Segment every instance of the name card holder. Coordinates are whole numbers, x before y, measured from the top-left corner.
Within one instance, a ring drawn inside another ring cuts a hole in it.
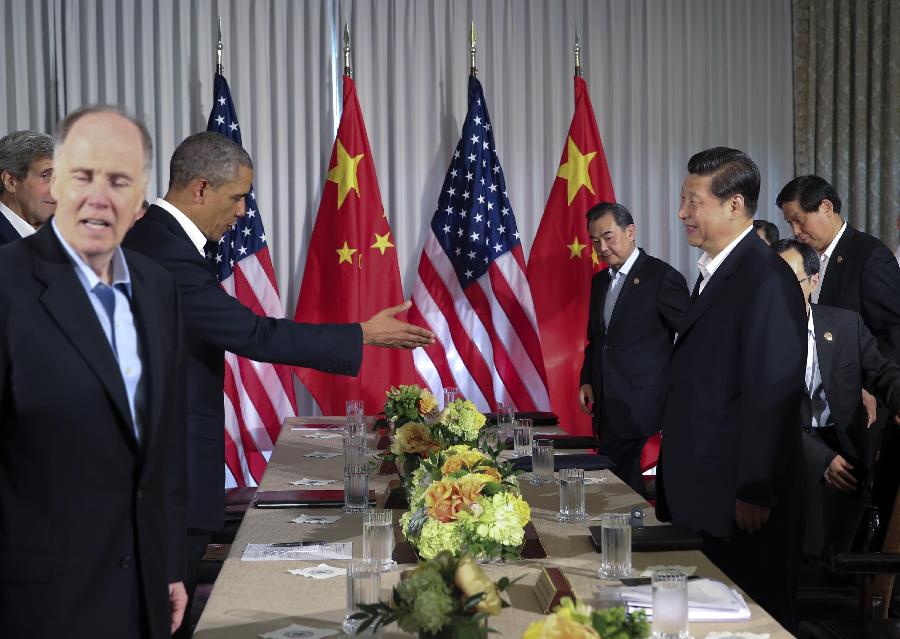
[[[576,602],[576,597],[571,583],[558,567],[544,567],[534,587],[534,591],[543,612],[548,614],[559,605],[563,597],[568,597]]]

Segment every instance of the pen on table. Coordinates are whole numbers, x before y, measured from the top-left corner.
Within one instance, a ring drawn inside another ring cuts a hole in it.
[[[324,545],[326,542],[323,540],[304,540],[302,541],[290,542],[274,543],[269,546],[276,547],[292,547],[311,546]]]

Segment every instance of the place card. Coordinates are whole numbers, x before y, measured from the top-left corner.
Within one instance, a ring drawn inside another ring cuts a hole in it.
[[[263,639],[322,639],[339,634],[337,629],[316,628],[294,624],[290,625],[290,626],[259,635]]]
[[[292,523],[322,525],[332,524],[339,519],[339,516],[324,516],[303,514],[298,517],[291,519]]]
[[[289,574],[316,579],[326,579],[346,575],[348,569],[331,566],[325,563],[320,563],[318,566],[308,567],[301,569],[294,569],[288,570]]]
[[[289,482],[292,485],[299,486],[303,486],[320,487],[336,483],[336,480],[324,479],[318,479],[305,478]]]
[[[348,560],[352,558],[352,542],[336,542],[338,543],[298,546],[287,546],[276,544],[248,544],[241,557],[241,561],[280,561],[297,560],[312,561],[335,560]]]
[[[550,566],[543,568],[534,587],[535,595],[545,615],[561,604],[562,597],[569,597],[575,602],[576,598],[572,584],[559,568]]]

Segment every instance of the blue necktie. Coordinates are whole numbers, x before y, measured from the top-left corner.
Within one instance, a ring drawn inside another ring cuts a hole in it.
[[[110,324],[110,341],[116,359],[118,359],[118,355],[116,346],[114,312],[115,314],[115,297],[114,290],[110,287],[102,283],[98,283],[92,290],[103,306],[108,316]]]

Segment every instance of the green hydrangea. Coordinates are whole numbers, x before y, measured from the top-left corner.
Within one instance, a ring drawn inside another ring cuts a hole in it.
[[[475,443],[478,439],[479,433],[486,421],[485,417],[477,408],[473,402],[466,400],[455,400],[446,407],[439,415],[438,422],[449,435],[448,439],[458,441]]]
[[[411,475],[410,485],[412,486],[412,491],[409,497],[409,503],[411,508],[420,503],[424,496],[425,491],[432,482],[431,476],[428,473],[427,469],[423,466],[419,466]]]
[[[402,630],[413,633],[420,629],[430,632],[435,632],[447,623],[449,614],[454,610],[455,604],[448,585],[435,564],[421,564],[406,578],[400,581],[397,587],[397,592],[403,602],[409,604],[412,615],[403,615],[398,621]]]
[[[425,559],[430,559],[443,550],[448,550],[452,552],[457,552],[465,540],[462,528],[458,522],[442,523],[436,519],[428,518],[423,527],[418,542],[418,552]]]
[[[476,517],[465,517],[461,522],[471,533],[485,541],[492,541],[508,547],[517,548],[524,542],[524,529],[515,506],[516,496],[508,493],[501,493],[478,501],[482,512]]]

